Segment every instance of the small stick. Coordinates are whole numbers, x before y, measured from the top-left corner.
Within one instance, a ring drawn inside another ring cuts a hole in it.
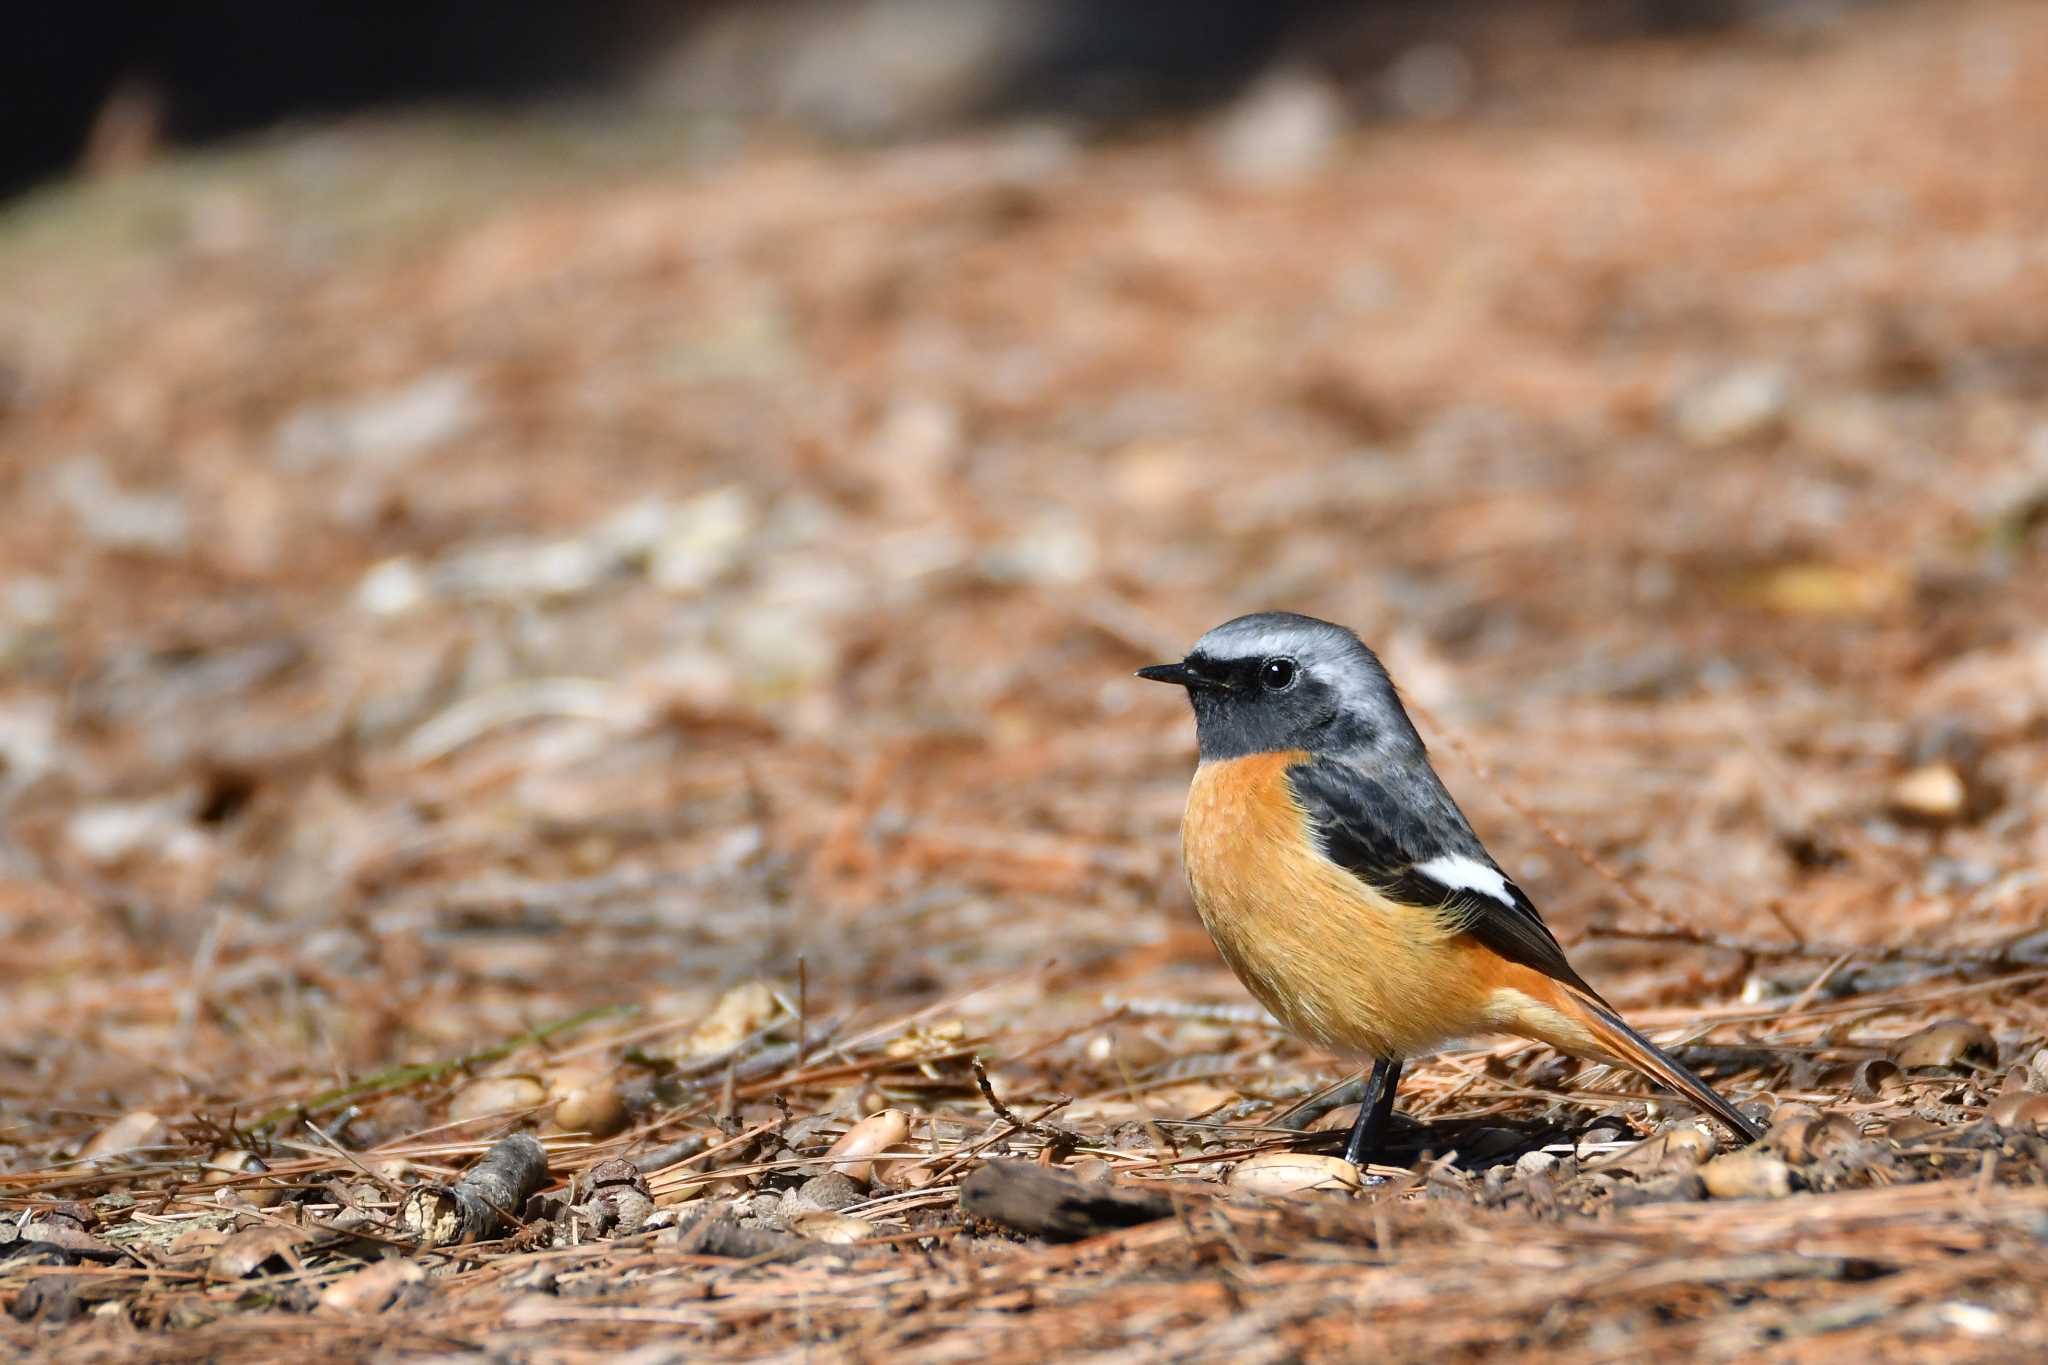
[[[1832,959],[1821,972],[1808,984],[1786,1012],[1789,1016],[1800,1014],[1838,972],[1852,960],[1855,955],[1854,950],[1844,950]]]
[[[402,1198],[408,1193],[404,1187],[372,1170],[353,1154],[341,1147],[332,1137],[308,1117],[301,1121],[319,1140],[321,1145],[388,1193]]]
[[[1805,946],[1807,939],[1782,906],[1773,901],[1766,901],[1764,907],[1778,925],[1785,930],[1795,943]]]
[[[979,1054],[971,1058],[971,1066],[981,1093],[997,1116],[1022,1131],[1053,1145],[1060,1146],[1076,1144],[1081,1140],[1078,1135],[1054,1126],[1025,1120],[1017,1116],[996,1094]],[[1063,1098],[1053,1108],[1063,1107],[1073,1101]]]
[[[1071,1098],[1062,1097],[1041,1109],[1028,1120],[1012,1120],[991,1124],[988,1131],[971,1146],[964,1146],[944,1155],[946,1159],[934,1169],[934,1182],[943,1180],[981,1156],[990,1147],[1019,1131],[1028,1131],[1073,1102]],[[913,1165],[922,1166],[941,1159],[936,1155]],[[1076,1145],[1066,1150],[1072,1153],[1089,1149],[1084,1145]]]
[[[400,1210],[400,1224],[415,1235],[424,1249],[486,1240],[516,1223],[529,1197],[541,1187],[548,1175],[547,1155],[539,1142],[529,1134],[513,1134],[496,1143],[452,1185],[422,1185],[409,1192]]]
[[[808,999],[807,962],[805,956],[799,955],[797,965],[799,981],[798,1006],[798,1035],[795,1065],[800,1069],[808,1053]]]

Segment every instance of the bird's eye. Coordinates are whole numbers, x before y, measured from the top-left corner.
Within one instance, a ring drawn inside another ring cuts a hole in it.
[[[1297,675],[1297,666],[1294,660],[1283,657],[1275,657],[1264,660],[1260,667],[1259,678],[1261,686],[1268,691],[1283,691],[1293,684]]]

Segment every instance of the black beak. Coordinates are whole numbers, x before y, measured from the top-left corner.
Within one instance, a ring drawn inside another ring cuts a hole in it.
[[[1227,690],[1227,684],[1213,678],[1205,677],[1188,668],[1185,663],[1151,665],[1137,670],[1135,676],[1148,680],[1179,686],[1193,690]]]
[[[1184,664],[1174,663],[1148,666],[1137,670],[1134,676],[1151,681],[1186,687],[1192,685],[1195,681]]]

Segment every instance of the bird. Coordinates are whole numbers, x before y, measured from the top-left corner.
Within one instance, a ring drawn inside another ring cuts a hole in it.
[[[1225,962],[1256,999],[1289,1031],[1334,1054],[1371,1063],[1363,1102],[1346,1141],[1344,1158],[1363,1170],[1383,1147],[1403,1066],[1458,1039],[1502,1033],[1533,1039],[1573,1056],[1634,1069],[1679,1093],[1751,1143],[1764,1137],[1756,1123],[1627,1023],[1574,968],[1531,900],[1490,855],[1438,775],[1383,663],[1353,630],[1314,617],[1270,610],[1238,617],[1206,632],[1180,662],[1144,667],[1137,677],[1184,688],[1194,711],[1199,753],[1182,824],[1183,860],[1195,907]]]

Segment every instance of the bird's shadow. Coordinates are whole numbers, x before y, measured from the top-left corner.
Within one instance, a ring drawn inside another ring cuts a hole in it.
[[[1584,1133],[1605,1125],[1601,1116],[1589,1113],[1580,1122],[1489,1115],[1471,1118],[1440,1117],[1424,1122],[1395,1111],[1375,1160],[1379,1164],[1414,1167],[1423,1160],[1450,1156],[1452,1169],[1478,1174],[1496,1165],[1511,1164],[1527,1153],[1560,1144],[1575,1144]],[[1364,1080],[1351,1080],[1305,1104],[1277,1115],[1270,1121],[1276,1126],[1300,1129],[1299,1147],[1306,1151],[1341,1153],[1349,1132],[1346,1126],[1307,1131],[1310,1124],[1336,1110],[1359,1103],[1364,1093]]]
[[[1444,1118],[1421,1122],[1396,1112],[1374,1160],[1375,1164],[1414,1167],[1426,1159],[1434,1160],[1449,1156],[1451,1169],[1477,1174],[1497,1165],[1511,1165],[1527,1153],[1555,1145],[1573,1143],[1590,1124],[1574,1125],[1498,1116],[1469,1119]],[[1347,1130],[1340,1128],[1301,1133],[1299,1143],[1301,1150],[1341,1154],[1348,1135]]]

